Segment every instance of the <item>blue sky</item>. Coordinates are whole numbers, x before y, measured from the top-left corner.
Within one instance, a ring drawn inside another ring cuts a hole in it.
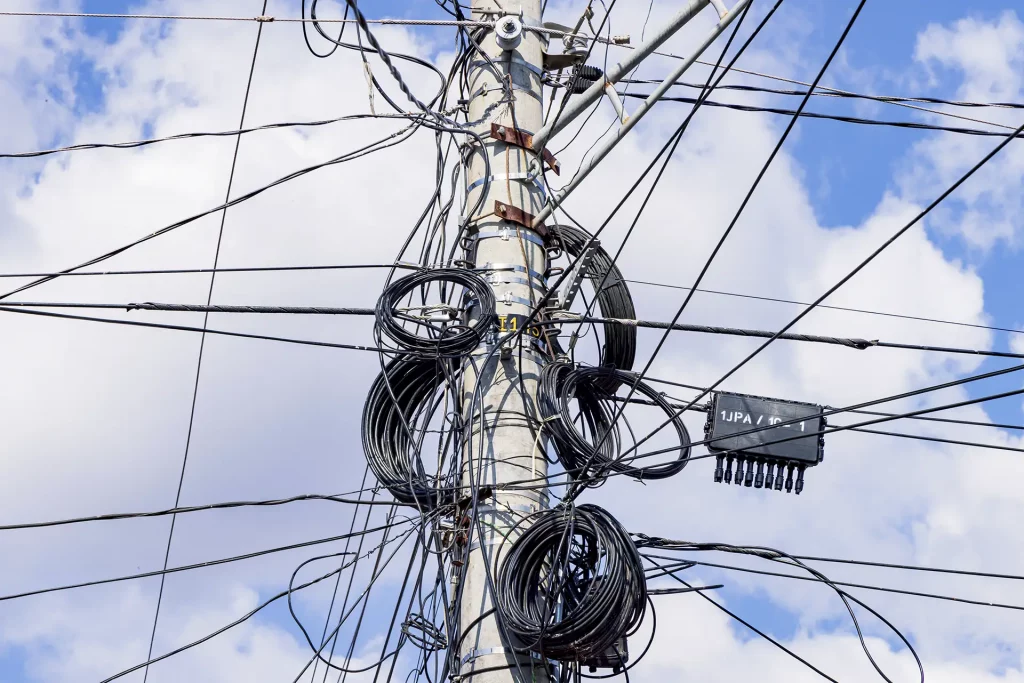
[[[857,225],[871,215],[885,191],[893,190],[894,177],[915,143],[927,137],[926,133],[852,126],[834,122],[810,121],[801,124],[787,147],[802,168],[813,211],[823,225],[833,227]],[[913,89],[911,84],[922,83],[924,75],[912,57],[916,36],[930,23],[948,24],[969,14],[987,22],[995,19],[1010,6],[1007,1],[975,0],[966,11],[963,3],[955,0],[911,0],[895,3],[870,0],[843,50],[844,65],[826,77],[824,83],[851,90],[867,90],[888,95],[924,95],[953,98],[963,74],[937,70],[938,82],[926,89]],[[985,283],[985,308],[996,326],[1013,327],[1024,324],[1020,309],[1020,273],[1024,271],[1024,255],[1002,243],[987,251],[971,248],[959,237],[931,234],[948,259],[958,259],[977,271]],[[794,5],[811,29],[801,35],[805,71],[797,77],[810,80],[857,3],[846,0],[788,0],[784,8]],[[798,631],[798,616],[757,590],[729,593],[729,606],[780,638],[792,638]],[[83,117],[105,109],[103,84],[87,61],[76,65],[78,114]],[[422,17],[435,10],[432,3],[420,0],[414,3],[388,0],[373,4],[373,13]],[[84,21],[85,32],[112,44],[125,27],[124,20],[96,19]],[[1022,418],[1021,402],[1017,398],[988,405],[987,411],[994,421],[1020,423]],[[0,648],[0,679],[23,680],[22,662],[16,650]],[[139,4],[109,0],[85,0],[81,7],[88,12],[129,12]],[[1005,378],[967,389],[973,396],[1019,388],[1019,381]],[[818,111],[852,111],[848,103],[812,100],[811,108]],[[902,119],[908,115],[890,106],[870,111],[881,118]],[[290,624],[288,614],[279,609],[265,617],[269,623]],[[1008,337],[1001,333],[995,336],[995,349],[1009,350]],[[1004,361],[987,360],[978,371],[1006,366]],[[943,327],[937,327],[928,342],[943,344]],[[272,0],[268,13],[281,13],[284,1]],[[297,27],[286,28],[297,36]],[[897,312],[914,314],[913,309]],[[294,13],[294,2],[287,8]]]

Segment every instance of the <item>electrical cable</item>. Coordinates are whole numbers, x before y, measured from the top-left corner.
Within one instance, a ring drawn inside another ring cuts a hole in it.
[[[106,318],[68,314],[22,308],[0,306],[0,312],[12,313],[61,319],[93,322],[135,327],[180,331],[195,332],[222,336],[271,341],[300,345],[362,351],[368,351],[397,356],[414,357],[413,353],[400,350],[378,347],[310,340],[246,333],[199,327]]]
[[[322,646],[326,641],[326,636],[340,588],[343,571],[346,565],[343,559],[336,576],[336,580],[331,599],[324,622],[321,638]],[[370,474],[370,469],[368,463],[364,468],[360,489],[359,501],[353,509],[348,533],[354,532],[359,510],[359,503],[363,501],[362,492],[366,486],[366,481]],[[351,538],[346,540],[341,557],[343,558],[349,554],[351,543]],[[363,541],[366,537],[361,535],[359,545],[355,553],[357,557],[361,554]],[[318,663],[314,663],[314,667],[309,683],[315,683],[316,672]],[[366,527],[369,523],[369,515],[372,510],[372,506],[367,506]],[[375,502],[377,491],[375,487],[369,502]],[[352,578],[354,578],[355,568],[355,562],[352,562]],[[328,658],[333,656],[333,649]],[[345,605],[340,609],[344,612]],[[345,600],[347,604],[347,593]]]
[[[921,103],[973,108],[993,108],[1024,109],[1024,104],[1016,102],[982,102],[944,99],[928,97],[877,96],[829,88],[819,85],[812,95],[817,96],[844,99],[864,99],[884,103]],[[719,87],[720,90],[725,90],[794,96],[804,96],[807,90],[779,89],[741,84],[727,84]],[[660,80],[621,79],[619,83],[660,85]],[[766,78],[793,83],[800,83],[786,78],[735,69],[741,72]],[[678,81],[672,85],[696,89],[702,87],[698,84]],[[978,121],[995,126],[1002,125],[994,122]],[[927,113],[940,113],[930,111]]]
[[[301,494],[292,497],[254,501],[236,501],[179,507],[162,510],[144,512],[112,513],[83,517],[14,524],[0,525],[0,531],[51,527],[88,522],[146,518],[220,509],[230,509],[242,507],[267,507],[285,505],[293,502],[314,501],[327,501],[357,505],[391,505],[394,503],[382,501],[372,502],[341,497],[349,494],[329,495],[323,494]],[[361,494],[368,490],[377,491],[373,488],[350,492]]]
[[[1013,424],[951,418],[944,418],[924,416],[906,416],[885,412],[851,409],[837,409],[841,412],[855,414],[862,414],[889,417],[894,417],[922,421],[928,421],[932,422],[1014,430],[1024,430],[1024,425]],[[661,378],[656,378],[648,376],[645,380],[652,383],[665,384],[681,387],[698,391],[704,391],[705,387],[687,384]],[[684,403],[672,405],[676,408],[683,408],[687,410],[706,411],[706,406],[696,404],[688,409]],[[834,406],[824,405],[825,410],[837,410]],[[736,393],[749,394],[752,392],[740,391]]]
[[[704,105],[744,112],[759,113],[767,113],[811,119],[826,120],[859,125],[899,128],[915,130],[933,131],[975,136],[992,137],[1006,137],[1007,133],[974,128],[958,127],[910,121],[881,120],[854,116],[803,111],[799,113],[792,109],[705,100]],[[697,102],[695,98],[665,96],[659,99],[663,101],[691,104]],[[645,99],[647,96],[641,93],[633,93],[621,92],[622,97]],[[1024,137],[1019,132],[1012,137]]]
[[[982,601],[945,595],[865,584],[836,581],[826,581],[831,585],[849,587],[882,592],[947,601],[957,602],[963,604],[973,605],[1020,611],[1024,611],[1024,605],[1019,605]],[[761,575],[816,582],[823,582],[818,578],[795,575],[701,561],[691,561],[695,565],[730,570]],[[670,559],[660,556],[653,556],[662,559]]]
[[[857,560],[805,555],[792,555],[796,559],[808,561],[845,564],[882,568],[958,575],[976,577],[1024,581],[1024,575],[1018,575],[1001,573],[981,572],[977,571],[891,563],[873,561]]]
[[[555,660],[584,662],[601,654],[640,624],[646,608],[647,594],[641,559],[627,533],[611,515],[597,505],[585,504],[577,507],[546,510],[532,515],[530,526],[513,542],[499,568],[496,604],[505,623],[530,651]]]
[[[163,137],[113,143],[82,143],[56,148],[16,153],[0,153],[0,159],[34,158],[67,152],[101,149],[133,149],[168,141],[212,137],[234,137],[261,131],[281,129],[325,126],[340,122],[370,119],[409,119],[414,118],[407,114],[354,114],[322,120],[272,123],[259,126],[228,131],[179,133]]]
[[[210,268],[134,270],[55,272],[0,273],[0,278],[96,276],[190,274],[227,273],[274,272],[303,271],[318,271],[385,268],[396,269],[421,270],[423,266],[405,263],[393,263],[389,264],[358,264],[248,267],[210,269]]]
[[[474,271],[455,268],[442,268],[417,272],[394,281],[382,293],[375,308],[377,328],[404,350],[424,355],[434,355],[442,357],[460,357],[470,352],[478,346],[484,333],[497,324],[497,304],[493,290],[488,282]],[[446,304],[425,305],[402,308],[401,301],[416,290],[421,290],[422,298],[426,300],[427,286],[433,282],[465,289],[458,299],[463,307],[474,309],[474,317],[465,324],[458,322],[457,310]],[[425,337],[407,329],[398,320],[415,323],[416,327],[426,327],[430,336]],[[427,313],[439,311],[444,315],[440,325],[433,325]],[[423,315],[417,316],[406,314],[410,309],[423,311]]]
[[[451,502],[452,481],[447,477],[440,479],[426,473],[412,429],[417,422],[422,422],[424,427],[437,408],[435,397],[447,381],[440,360],[396,360],[387,365],[374,381],[367,395],[362,414],[361,429],[363,448],[368,463],[380,483],[387,488],[399,503],[429,510]]]
[[[922,351],[1010,358],[1024,358],[1024,353],[1017,353],[930,345],[910,344],[869,339],[788,333],[778,333],[769,331],[686,324],[632,319],[620,320],[612,318],[583,315],[579,316],[571,312],[560,312],[554,322],[565,320],[569,322],[600,323],[607,325],[620,325],[635,328],[643,328],[749,337],[755,337],[837,345],[859,350],[865,350],[873,347]]]
[[[666,154],[662,164],[634,217],[624,239],[612,260],[612,264],[616,263],[637,225],[653,194],[664,174],[690,122],[700,107],[702,102],[698,102],[691,110],[656,157],[602,225],[588,244],[588,248],[605,228],[622,205],[657,162],[661,155]],[[702,100],[710,95],[716,85],[727,75],[731,68],[767,24],[784,0],[778,0],[747,38],[715,81],[715,75],[719,66],[724,59],[732,43],[743,24],[752,4],[748,4],[733,29],[715,65],[715,69],[709,74],[705,89],[700,96]],[[581,490],[571,484],[566,493],[567,500],[572,500]],[[643,373],[634,380],[626,401],[631,398]],[[618,410],[611,423],[615,425],[623,413],[623,410]],[[608,437],[611,431],[607,429],[601,436],[598,446]],[[603,289],[606,280],[602,280],[597,290]],[[562,212],[568,216],[563,207]],[[565,273],[559,281],[565,278]]]
[[[0,602],[48,593],[119,582],[146,578],[235,562],[285,551],[344,540],[352,535],[343,534],[335,536],[292,544],[214,560],[186,565],[122,576],[32,590],[14,594],[0,595]],[[391,526],[416,521],[416,518],[411,518],[391,525],[386,525],[370,529],[366,532],[359,532],[355,535],[380,531]]]
[[[807,315],[819,304],[845,284],[877,257],[881,253],[915,225],[965,182],[1015,138],[1009,135],[935,199],[868,256],[786,325],[732,368],[693,400],[698,401],[734,374],[773,342]],[[1024,124],[1017,129],[1014,135],[1024,132]],[[663,424],[651,432],[649,436],[653,435],[665,425]],[[686,299],[694,294],[692,290]],[[646,441],[647,436],[639,442]]]
[[[697,593],[702,597],[720,610],[787,654],[832,683],[839,683],[839,681],[829,676],[766,633],[762,631],[734,613],[702,593]],[[667,573],[670,577],[688,588],[692,588],[691,585],[673,573]],[[640,554],[644,559],[658,567],[663,567],[648,555]]]
[[[280,599],[289,596],[293,593],[316,584],[335,574],[339,574],[343,568],[356,562],[358,557],[339,568],[297,586],[291,586],[286,590],[272,596],[241,617],[218,629],[175,649],[122,671],[101,681],[101,683],[108,683],[140,669],[168,658],[207,642],[250,619],[264,609]],[[386,541],[367,553],[372,554],[382,549],[390,541]],[[412,530],[397,538],[404,540]]]
[[[924,435],[868,429],[852,426],[847,426],[832,424],[831,426],[844,429],[848,431],[900,438],[909,439],[925,442],[959,445],[1008,452],[1024,453],[1024,448],[995,444],[949,439]]]
[[[893,395],[882,397],[843,408],[830,408],[822,412],[825,417],[879,404],[904,399],[969,383],[1017,372],[1024,370],[1024,364],[1005,368]],[[810,436],[821,436],[862,426],[957,408],[978,403],[1024,394],[1024,388],[978,398],[911,411],[852,425],[842,428],[830,428],[799,436],[768,441],[763,445],[771,445]],[[546,486],[555,486],[549,481],[555,474],[544,477],[507,483],[499,488],[522,489],[537,488],[521,485],[544,481]],[[785,420],[774,425],[756,427],[735,433],[740,436],[766,431],[797,422],[800,418],[793,420]],[[624,457],[637,448],[635,447],[621,454],[621,458],[630,462],[661,454],[661,449],[628,458]],[[715,457],[714,452],[703,455],[691,455],[689,461]],[[706,439],[692,442],[690,447],[704,445],[715,439]],[[676,448],[663,449],[670,452]],[[610,473],[606,476],[612,476],[617,473]]]
[[[559,459],[567,473],[579,481],[588,482],[592,485],[601,482],[604,471],[611,470],[643,481],[664,479],[679,473],[685,466],[690,454],[690,438],[683,420],[676,418],[674,426],[679,445],[675,449],[679,456],[673,461],[651,466],[635,467],[619,462],[620,438],[609,408],[610,395],[606,388],[610,385],[619,386],[631,380],[632,374],[610,368],[575,367],[572,363],[556,361],[545,365],[540,373],[538,404],[542,420],[548,428]],[[669,415],[675,412],[662,394],[642,383],[636,389]],[[608,435],[595,445],[575,427],[570,404],[571,400],[576,400],[579,412],[591,436]]]
[[[787,554],[772,548],[756,546],[737,546],[720,543],[696,543],[672,540],[633,533],[638,549],[651,548],[670,549],[674,550],[717,551],[742,554],[778,562],[804,570],[817,580],[827,585],[839,596],[849,614],[862,649],[874,669],[888,683],[893,683],[879,666],[872,655],[850,601],[859,605],[877,618],[899,638],[913,657],[919,670],[921,683],[924,683],[925,675],[923,664],[915,649],[903,633],[876,611],[857,598],[842,590],[822,573],[806,565]]]
[[[669,325],[676,325],[694,294],[694,289],[700,286],[703,279],[749,203],[760,183],[785,143],[798,120],[798,114],[803,111],[810,97],[810,93],[822,78],[852,29],[867,0],[860,0],[844,30],[816,75],[807,95],[802,99],[796,113],[790,120],[775,146],[758,173],[729,223],[702,267],[691,289],[675,313]],[[667,329],[656,345],[644,367],[637,376],[626,399],[632,398],[635,388],[650,369],[667,340],[672,329]],[[617,421],[626,407],[623,403],[612,421]],[[646,438],[634,445],[635,450]],[[706,97],[701,97],[701,105],[705,101]]]
[[[186,439],[175,496],[174,507],[179,507],[190,451],[206,340],[207,336],[205,330],[208,325],[209,313],[204,313],[199,343]],[[238,128],[243,129],[262,35],[263,24],[259,23],[243,100]],[[152,627],[148,647],[147,660],[151,659],[156,636],[167,574],[161,573]],[[224,205],[227,206],[230,201],[242,136],[236,136],[234,149],[225,194]],[[221,212],[212,268],[216,269],[219,264],[227,212],[227,207]],[[163,562],[163,569],[167,570],[175,530],[177,515],[172,512]],[[215,285],[216,273],[211,273],[206,304],[211,305]],[[146,664],[143,675],[143,683],[148,680],[149,665]],[[263,0],[261,14],[265,13],[268,0]]]
[[[734,336],[769,338],[843,346],[854,349],[885,348],[1018,359],[1024,358],[1024,353],[1003,352],[990,350],[902,343],[867,339],[790,333],[777,335],[771,331],[684,324],[601,316],[589,316],[563,311],[550,321],[538,325],[580,322],[605,324],[605,329],[625,329],[634,331],[632,347],[627,334],[624,342],[607,342],[601,357],[608,367],[619,369],[614,362],[614,358],[625,359],[635,351],[635,328],[661,329]],[[268,306],[244,305],[200,305],[144,302],[123,304],[64,302],[20,302],[5,302],[0,311],[10,308],[68,308],[163,311],[176,312],[321,315],[353,315],[358,316],[381,315],[381,308]],[[407,343],[404,350],[428,356],[431,342],[410,334],[396,322],[394,312],[384,311],[389,329],[406,339],[417,339],[422,348],[413,348]],[[418,275],[426,280],[437,271],[424,270]],[[441,335],[437,339],[448,344],[454,337]],[[480,323],[472,323],[472,330],[482,329]]]
[[[819,437],[838,432],[854,430],[861,427],[932,412],[962,407],[975,404],[1024,394],[1024,389],[1019,389],[962,401],[956,403],[921,409],[888,417],[883,417],[858,423],[852,425],[827,427],[818,431],[792,437],[786,437],[765,441],[759,444],[765,446],[788,442],[798,439],[815,436]],[[735,433],[735,435],[741,435],[773,429],[800,421],[800,417],[795,420],[785,420],[774,425],[756,428]],[[623,454],[623,460],[630,461],[643,458],[650,457],[674,450],[670,448],[648,452],[631,458],[625,458],[628,452]],[[718,439],[709,438],[702,441],[695,442],[691,445],[704,445]],[[695,456],[690,460],[700,459],[716,456],[715,452],[707,455]],[[843,410],[823,411],[826,416]],[[630,451],[637,449],[635,444]]]
[[[635,318],[636,314],[632,298],[621,272],[604,249],[595,243],[585,265],[586,272],[578,274],[577,278],[584,275],[593,282],[602,282],[595,295],[596,304],[604,318]],[[636,330],[624,325],[604,324],[604,344],[600,358],[600,365],[626,371],[631,370],[635,359],[636,347]],[[592,236],[580,228],[568,225],[550,225],[549,229],[567,253],[575,258],[583,255]],[[608,387],[610,391],[616,387]]]
[[[398,144],[408,138],[421,123],[414,123],[382,139],[333,159],[300,169],[241,195],[229,201],[163,227],[131,242],[65,270],[74,271],[91,266],[109,259],[141,244],[209,215],[217,213],[255,197],[269,189],[317,170],[358,158],[367,154]],[[7,298],[14,294],[53,280],[63,275],[63,270],[59,274],[38,279],[0,295],[0,300]]]
[[[917,321],[936,323],[948,325],[1004,332],[1016,334],[1024,334],[1024,330],[1020,329],[1008,328],[917,316],[838,306],[819,304],[816,308],[858,313]],[[718,295],[804,306],[811,305],[806,302],[756,295],[720,291],[701,288],[697,288],[696,292]],[[689,290],[690,288],[682,286],[631,279],[625,279],[627,283],[683,290]]]

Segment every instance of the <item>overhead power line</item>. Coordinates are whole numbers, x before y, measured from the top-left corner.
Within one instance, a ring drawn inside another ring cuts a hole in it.
[[[222,509],[231,509],[245,507],[275,507],[295,502],[312,501],[324,501],[357,505],[393,505],[392,501],[370,501],[346,498],[354,493],[361,493],[363,490],[342,494],[303,494],[286,498],[252,501],[237,501],[178,507],[161,510],[144,512],[112,513],[83,517],[47,521],[0,525],[0,531],[5,531],[49,527],[91,522],[158,517],[176,514]]]
[[[1024,425],[952,418],[942,418],[926,416],[904,416],[886,412],[852,409],[840,409],[843,413],[872,415],[886,417],[897,417],[905,419],[991,428],[996,428],[1014,430],[1024,430]],[[704,391],[706,387],[673,381],[661,378],[647,377],[648,382],[672,385],[697,391]],[[687,409],[707,412],[707,405],[695,405]],[[836,410],[835,406],[825,405],[824,408],[828,410]],[[684,408],[686,403],[673,405],[677,408]],[[750,391],[739,391],[738,393],[751,395]],[[639,399],[630,399],[631,402],[645,402]]]
[[[217,313],[373,316],[377,312],[375,308],[342,307],[312,307],[245,305],[200,305],[145,302],[120,304],[64,302],[4,302],[0,311],[10,308],[64,308],[99,309],[208,313]],[[912,344],[855,338],[789,333],[777,337],[785,340],[836,345],[864,351],[872,347],[1008,358],[1024,358],[1024,354],[978,349]],[[617,325],[629,327],[670,330],[743,337],[772,338],[775,333],[769,331],[676,323],[672,325],[662,322],[632,319],[607,318],[594,316],[577,316],[573,314],[564,313],[550,322],[555,324],[578,322]]]
[[[956,321],[864,309],[823,304],[819,304],[817,308],[857,313],[902,319],[1003,332],[1018,334],[1024,334],[1024,329],[1009,328]],[[757,295],[697,288],[696,291],[702,293],[803,306],[809,306],[810,302],[805,302],[780,298]],[[625,282],[665,288],[685,290],[691,289],[684,286],[640,280],[626,279]]]
[[[262,24],[277,23],[304,23],[341,24],[360,23],[354,19],[332,19],[288,17],[279,17],[271,15],[243,16],[207,15],[140,14],[132,13],[43,12],[19,11],[0,11],[0,17],[74,18],[95,19],[148,20],[216,21],[235,22],[254,22]],[[465,20],[460,21],[437,19],[366,19],[364,23],[384,25],[471,27],[479,28],[493,26],[492,22]],[[552,31],[561,35],[562,31]]]
[[[703,593],[697,593],[718,609],[782,651],[825,679],[834,683],[840,683],[837,679],[832,678],[803,658],[766,633],[762,631]],[[667,575],[677,582],[682,584],[688,588],[692,588],[691,584],[676,575],[674,571],[668,571]],[[643,558],[660,569],[667,569],[648,554],[641,554]]]
[[[982,108],[990,107],[1011,109],[1024,108],[1024,104],[1008,103],[958,102],[933,98],[882,97],[829,89],[820,86],[812,94],[819,97],[839,99],[857,99],[899,106],[907,109],[932,115],[1012,130],[1012,126],[944,110],[927,108],[908,103],[913,102],[931,103],[952,106],[960,106]],[[807,91],[799,90],[787,90],[745,85],[726,85],[720,89],[727,90],[789,96],[802,96]],[[693,84],[678,82],[673,85],[693,88]]]
[[[1024,103],[1014,102],[983,102],[945,99],[931,97],[879,96],[829,88],[819,85],[812,95],[822,97],[844,99],[862,99],[884,103],[926,103],[971,108],[991,108],[1024,109]],[[751,92],[792,96],[804,96],[807,90],[781,89],[739,84],[722,84],[715,89],[727,91]],[[796,83],[800,82],[776,76],[738,69],[734,71],[755,75],[764,78]],[[619,82],[634,84],[657,84],[661,81],[650,79],[623,79]],[[675,86],[699,89],[699,84],[680,81],[673,84]],[[969,119],[980,123],[1012,129],[1012,126],[975,119]]]
[[[830,579],[827,583],[833,585],[932,599],[972,605],[1020,611],[1024,611],[1024,606],[1005,603],[993,602],[925,592],[866,584],[838,581]],[[820,579],[808,576],[802,576],[715,563],[711,562],[692,560],[693,564],[715,568],[754,574],[822,583],[825,583]],[[663,559],[672,559],[659,556],[654,556]]]
[[[797,114],[796,110],[784,108],[713,101],[705,101],[704,105],[746,112],[770,113],[787,116],[797,115],[801,118],[828,120],[860,125],[877,126],[944,132],[976,136],[1001,137],[1022,137],[1021,132],[1009,133],[972,128],[956,127],[909,121],[879,120],[853,116],[804,111]],[[693,104],[697,98],[679,97],[662,97],[664,101]],[[639,93],[618,93],[624,97],[645,99],[646,95]],[[989,124],[1009,128],[999,124]]]
[[[80,270],[112,258],[135,247],[200,219],[208,215],[214,214],[253,198],[272,188],[320,169],[342,163],[399,143],[415,132],[418,124],[414,123],[383,138],[355,150],[320,163],[305,167],[209,209],[170,224],[108,252],[65,270],[70,271]],[[53,280],[59,276],[46,276],[0,295],[0,299],[5,299],[14,294]]]
[[[858,427],[848,426],[845,428],[851,431],[871,434],[929,442],[957,445],[1010,452],[1024,452],[1024,448],[1004,445],[983,443],[970,441],[950,439],[926,435],[901,433],[881,430],[876,430]],[[831,425],[838,428],[842,428],[842,425]]]
[[[802,81],[742,68],[734,67],[732,71],[758,77],[802,86],[814,95],[829,94],[835,96],[865,99],[913,110],[927,114],[999,126],[999,124],[961,115],[948,111],[921,106],[915,102],[967,107],[1018,108],[1024,106],[1018,103],[986,102],[968,102],[925,97],[882,96],[878,95],[859,93]],[[632,45],[616,43],[600,36],[595,37],[583,36],[584,39],[593,40],[626,49],[634,49]],[[652,54],[677,60],[687,59],[687,57],[665,51],[654,51]],[[714,67],[713,63],[697,58],[694,62],[705,66]]]
[[[787,333],[778,334],[770,331],[720,327],[641,320],[628,320],[590,316],[575,317],[567,314],[564,318],[571,322],[577,319],[587,323],[602,323],[672,331],[681,331],[736,336],[776,339],[837,345],[859,350],[863,350],[874,347],[947,353],[1010,358],[1024,358],[1024,354],[997,351],[926,345],[912,344],[855,338]]]
[[[1007,136],[930,203],[894,233],[869,255],[784,326],[770,338],[732,367],[694,400],[698,401],[738,371],[810,313],[818,305],[823,302],[855,276],[898,239],[918,223],[969,179],[1013,140],[1015,136],[1024,131],[1024,124],[1011,135]],[[670,423],[665,421],[638,442],[637,445],[644,442]],[[699,286],[700,277],[694,286]],[[690,291],[687,300],[694,293]]]
[[[845,559],[805,555],[793,555],[793,557],[800,560],[844,564],[913,571],[949,574],[976,577],[1015,580],[1024,581],[1024,575],[1020,575],[934,567],[860,560]]]
[[[415,355],[405,351],[373,346],[357,345],[246,333],[191,326],[113,319],[36,310],[31,309],[0,306],[0,312],[15,313],[52,318],[93,322],[134,327],[195,332],[224,336],[279,342],[301,345],[375,352],[393,355]]]
[[[146,578],[176,573],[236,562],[276,553],[344,540],[350,537],[382,531],[393,526],[418,521],[418,518],[411,518],[396,523],[379,526],[363,531],[295,543],[214,560],[121,576],[37,589],[4,595],[0,595],[0,602],[49,593]]]
[[[170,141],[214,137],[234,137],[261,131],[307,127],[319,127],[346,121],[377,119],[395,119],[408,120],[414,117],[407,114],[359,114],[314,121],[272,123],[254,127],[226,131],[204,132],[187,132],[160,137],[129,141],[115,142],[82,143],[49,149],[15,153],[0,153],[0,158],[33,158],[68,152],[81,151],[96,149],[133,149]]]

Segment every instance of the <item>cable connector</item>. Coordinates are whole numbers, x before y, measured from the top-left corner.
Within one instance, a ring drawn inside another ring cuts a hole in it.
[[[261,23],[270,23],[275,21],[275,17],[268,15],[262,15],[254,17],[254,21]]]

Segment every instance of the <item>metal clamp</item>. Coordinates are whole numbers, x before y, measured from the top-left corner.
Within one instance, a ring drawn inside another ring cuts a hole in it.
[[[523,180],[532,181],[537,188],[546,199],[547,195],[544,185],[536,175],[528,172],[520,172],[522,173],[502,174],[494,174],[477,179],[466,187],[467,194],[477,187],[487,182],[493,182],[503,180]]]
[[[508,241],[514,237],[520,237],[525,240],[541,247],[545,247],[544,240],[538,235],[534,233],[526,231],[520,231],[517,236],[517,232],[508,227],[505,227],[500,230],[494,231],[481,231],[472,235],[472,239],[478,240],[497,238]]]
[[[530,280],[524,277],[499,273],[495,273],[485,278],[489,284],[493,285],[512,284],[516,284],[528,286],[542,295],[547,293],[547,288],[545,284]]]
[[[532,659],[543,662],[545,659],[538,654],[530,652],[517,652],[510,648],[500,647],[491,647],[493,648],[472,649],[460,661],[460,667],[465,665],[471,661],[484,656],[499,654],[510,654],[516,656],[528,656]]]
[[[510,271],[522,273],[529,273],[531,278],[543,281],[547,280],[547,276],[543,273],[530,269],[525,266],[517,264],[493,263],[489,262],[476,267],[477,270]]]
[[[505,291],[499,299],[499,303],[503,304],[506,306],[510,306],[514,304],[518,304],[526,306],[532,309],[535,304],[530,300],[512,295],[511,291]]]
[[[492,511],[499,513],[506,512],[520,512],[530,514],[537,512],[540,508],[539,503],[535,504],[512,504],[503,503],[499,504],[484,504],[478,505],[477,510]]]
[[[548,361],[542,354],[524,347],[513,351],[513,356],[518,358],[521,351],[524,358],[529,360],[538,365],[542,365]],[[490,348],[487,352],[470,354],[470,358],[481,359],[486,359],[490,355]],[[500,349],[492,355],[492,359],[498,359],[500,354]]]
[[[509,53],[510,59],[503,58],[494,63],[506,64],[511,63],[531,71],[539,77],[543,77],[543,72],[542,68],[528,62],[516,53]],[[491,67],[491,63],[483,60],[474,60],[468,64],[470,69],[487,67]]]

